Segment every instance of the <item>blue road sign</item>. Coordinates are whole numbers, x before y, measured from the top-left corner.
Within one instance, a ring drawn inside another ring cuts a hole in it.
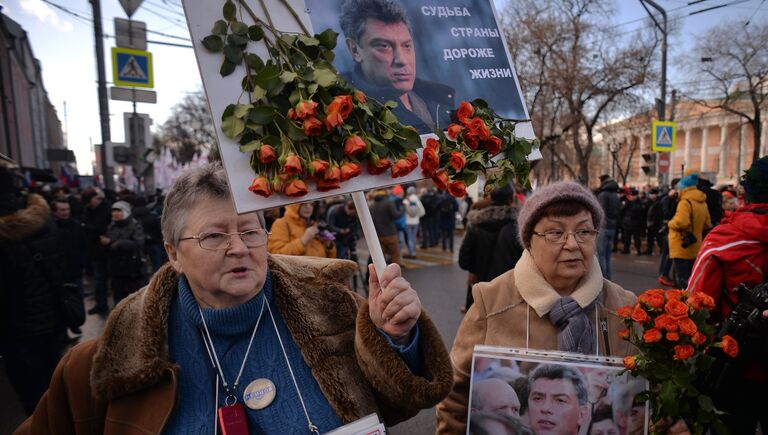
[[[675,150],[676,126],[674,122],[670,122],[654,121],[652,124],[652,129],[653,133],[652,138],[652,150],[655,152],[670,152]]]
[[[152,59],[152,55],[150,52],[120,47],[112,47],[112,54],[113,80],[115,85],[120,86],[136,87],[153,88]]]

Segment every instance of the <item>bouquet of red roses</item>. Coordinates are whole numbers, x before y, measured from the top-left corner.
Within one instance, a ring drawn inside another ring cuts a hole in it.
[[[712,365],[714,358],[711,350],[718,347],[727,356],[733,358],[738,354],[738,345],[735,339],[727,335],[722,337],[721,341],[714,341],[714,328],[707,323],[709,312],[715,306],[712,297],[699,293],[692,294],[678,290],[651,289],[641,294],[635,306],[626,306],[619,309],[618,313],[625,321],[627,329],[620,332],[620,336],[637,347],[641,353],[624,358],[624,366],[634,375],[648,379],[652,388],[640,395],[640,400],[649,400],[651,404],[652,422],[656,423],[665,418],[684,419],[693,433],[701,434],[711,428],[718,432],[726,432],[725,427],[719,417],[722,413],[715,408],[711,398],[701,391],[699,382]]]

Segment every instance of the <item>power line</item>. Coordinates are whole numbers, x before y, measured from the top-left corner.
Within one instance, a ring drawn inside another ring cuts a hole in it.
[[[186,18],[184,14],[178,10],[164,5],[164,4],[155,3],[150,0],[145,0],[147,4],[151,5],[160,9],[181,16],[182,18]]]

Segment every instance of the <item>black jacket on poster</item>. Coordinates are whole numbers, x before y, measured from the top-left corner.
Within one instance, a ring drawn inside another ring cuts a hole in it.
[[[518,239],[517,232],[517,209],[510,205],[492,205],[485,208],[470,211],[468,215],[468,229],[459,252],[459,264],[461,268],[476,275],[479,282],[488,282],[513,268],[521,256],[524,250]]]

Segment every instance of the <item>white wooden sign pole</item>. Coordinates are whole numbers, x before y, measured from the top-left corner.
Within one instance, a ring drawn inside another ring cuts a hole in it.
[[[377,275],[380,280],[386,266],[386,261],[383,253],[366,199],[363,191],[356,191],[351,194],[353,199],[363,232]]]

